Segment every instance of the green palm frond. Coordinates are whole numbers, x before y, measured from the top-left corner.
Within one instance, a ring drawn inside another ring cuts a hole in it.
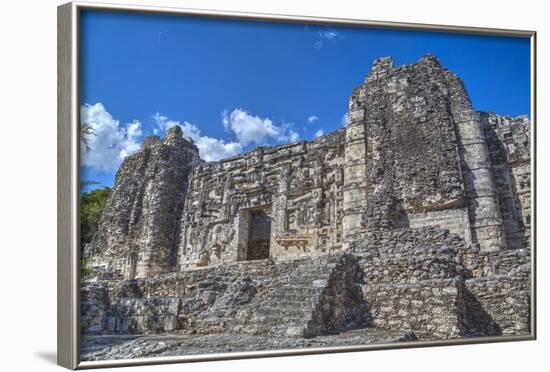
[[[94,180],[81,180],[80,183],[80,191],[83,192],[85,188],[90,187],[88,186],[96,185],[100,184],[100,183]]]
[[[89,137],[92,135],[96,135],[94,128],[94,127],[91,123],[87,122],[83,122],[80,126],[80,139],[82,143],[85,147],[87,152],[89,149]]]
[[[82,122],[80,126],[80,139],[81,143],[85,146],[86,151],[90,151],[89,144],[89,137],[92,135],[96,135],[93,124],[89,122]],[[80,193],[84,192],[84,189],[90,186],[99,184],[99,182],[92,180],[80,180]]]

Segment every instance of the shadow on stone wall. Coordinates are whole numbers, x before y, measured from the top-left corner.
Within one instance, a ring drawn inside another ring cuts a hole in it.
[[[502,335],[502,329],[492,317],[484,308],[482,305],[472,292],[463,286],[462,291],[464,310],[462,321],[460,327],[461,334],[465,336],[498,336]]]
[[[343,254],[337,264],[333,267],[315,309],[311,320],[308,325],[307,337],[322,335],[335,334],[350,330],[359,329],[372,326],[373,316],[370,307],[364,299],[361,285],[365,283],[362,269],[356,257],[349,254]]]

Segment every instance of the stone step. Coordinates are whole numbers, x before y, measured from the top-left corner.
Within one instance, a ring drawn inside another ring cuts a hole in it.
[[[262,307],[255,313],[262,317],[264,316],[269,317],[273,316],[275,317],[279,316],[278,319],[281,320],[281,316],[284,316],[286,319],[294,317],[300,319],[300,317],[306,317],[310,314],[312,309],[289,308],[273,307]]]
[[[276,284],[284,286],[307,287],[311,288],[312,283],[318,283],[322,284],[326,283],[326,279],[324,278],[319,278],[317,275],[316,277],[310,278],[303,278],[277,281]]]
[[[275,288],[271,288],[264,292],[266,293],[293,294],[301,294],[308,295],[312,296],[320,292],[319,288],[317,288],[310,286],[286,286],[280,285]]]
[[[317,287],[311,285],[301,285],[297,286],[289,285],[277,285],[277,288],[270,288],[265,292],[274,293],[279,293],[283,294],[287,293],[292,294],[303,294],[312,296],[322,291]]]
[[[243,320],[236,320],[231,322],[227,322],[227,324],[232,326],[239,325],[250,325],[254,324],[257,328],[268,328],[291,326],[301,325],[305,325],[309,320],[309,318],[293,316],[288,316],[283,319],[278,315],[266,315],[255,318],[254,322]]]
[[[315,303],[317,299],[317,296],[311,296],[300,294],[288,295],[290,294],[271,294],[271,295],[264,297],[269,299],[269,301],[273,301],[275,303],[297,303],[302,304]]]
[[[269,299],[262,303],[269,307],[289,308],[293,308],[297,307],[308,308],[308,309],[313,308],[317,302],[313,300],[295,301],[279,301]]]

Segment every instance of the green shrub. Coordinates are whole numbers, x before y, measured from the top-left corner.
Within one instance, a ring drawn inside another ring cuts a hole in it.
[[[81,237],[80,241],[81,245],[81,252],[85,245],[91,241],[98,228],[105,206],[111,192],[111,188],[107,187],[103,188],[82,193],[81,196],[80,215],[81,233]]]

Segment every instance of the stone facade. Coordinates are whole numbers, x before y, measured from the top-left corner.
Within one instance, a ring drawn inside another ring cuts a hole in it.
[[[419,339],[443,339],[467,336],[529,333],[530,279],[530,124],[527,117],[512,118],[474,110],[462,81],[430,54],[414,64],[395,67],[390,57],[376,60],[364,83],[354,90],[349,102],[347,127],[313,140],[272,147],[259,147],[243,155],[215,162],[202,162],[192,141],[183,138],[178,127],[171,129],[163,140],[148,137],[139,152],[126,159],[117,174],[115,185],[94,240],[84,251],[96,272],[83,286],[82,324],[84,333],[158,333],[180,331],[190,333],[223,333],[287,337],[313,337],[366,327],[411,332]]]
[[[182,227],[178,255],[180,270],[246,260],[252,257],[279,259],[318,255],[340,250],[342,246],[342,201],[344,137],[346,131],[340,130],[310,142],[299,142],[272,148],[261,147],[242,156],[223,160],[219,162],[204,163],[194,168],[190,179],[186,202],[180,223]]]
[[[530,127],[528,118],[524,116],[514,118],[496,115],[492,113],[481,113],[491,161],[493,175],[497,189],[503,224],[506,233],[507,247],[510,249],[525,248],[530,246],[530,229],[531,201],[530,196],[531,174],[530,149]]]
[[[346,177],[345,205],[350,206],[346,212],[350,230],[344,235],[361,240],[366,239],[376,244],[382,231],[394,228],[435,224],[462,235],[466,241],[480,244],[483,250],[498,250],[506,248],[497,192],[483,124],[479,114],[474,111],[461,81],[456,75],[441,67],[439,61],[431,56],[425,56],[418,63],[395,68],[391,59],[383,58],[376,61],[364,84],[356,89],[350,100],[349,118],[347,139],[352,141],[351,146],[346,146],[346,166],[353,178]]]

